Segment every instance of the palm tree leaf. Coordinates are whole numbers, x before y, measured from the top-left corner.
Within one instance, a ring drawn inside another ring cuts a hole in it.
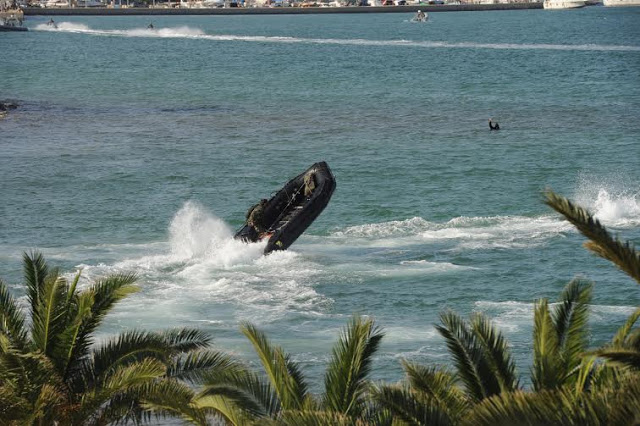
[[[594,356],[584,356],[581,363],[576,369],[575,391],[576,397],[580,394],[588,391],[591,389],[592,385],[598,378],[598,373],[602,368],[596,362],[597,358]]]
[[[203,330],[190,328],[177,328],[161,332],[162,336],[170,347],[177,352],[190,352],[208,347],[211,343],[212,339],[210,335]]]
[[[427,367],[416,364],[403,361],[402,364],[407,375],[410,388],[414,394],[424,400],[429,399],[436,403],[453,418],[463,412],[468,408],[469,404],[466,397],[456,385],[456,377],[452,374],[436,367]]]
[[[83,324],[91,316],[91,307],[94,301],[93,292],[87,291],[67,300],[68,305],[74,304],[74,308],[68,308],[67,311],[69,318],[66,329],[59,334],[58,348],[60,353],[58,356],[62,361],[63,369],[63,377],[67,378],[74,366],[82,365],[80,360],[86,356],[89,350],[90,343],[88,339],[82,339],[78,338]]]
[[[604,349],[594,352],[600,357],[604,358],[613,363],[636,371],[640,371],[640,351],[633,349],[619,349],[615,348],[613,349]]]
[[[332,357],[325,375],[325,392],[323,398],[323,406],[329,410],[356,417],[360,415],[363,408],[362,403],[367,377],[370,371],[373,354],[377,351],[383,334],[379,328],[375,326],[372,320],[364,320],[356,315],[344,331],[332,351]]]
[[[276,417],[281,410],[281,406],[277,394],[271,386],[269,382],[264,380],[254,373],[246,369],[222,368],[224,369],[213,369],[208,372],[204,381],[205,386],[199,397],[204,400],[209,396],[215,396],[225,398],[232,401],[237,406],[255,416],[264,417]]]
[[[582,394],[576,399],[570,389],[555,389],[530,393],[521,391],[503,393],[483,400],[472,409],[461,424],[472,426],[505,426],[520,425],[553,426],[599,426],[607,424],[608,407],[605,395],[588,393]]]
[[[483,350],[473,334],[469,330],[465,321],[453,312],[446,312],[439,315],[443,324],[435,327],[444,338],[448,349],[452,356],[457,372],[465,386],[468,395],[474,400],[478,401],[486,397],[500,392],[500,385],[486,358]]]
[[[290,410],[284,412],[282,416],[274,424],[286,426],[299,426],[303,425],[308,426],[356,426],[361,424],[347,415],[332,411],[321,411],[299,410]]]
[[[83,332],[85,335],[94,331],[107,313],[111,310],[116,303],[139,290],[134,284],[137,279],[137,275],[130,273],[123,273],[109,276],[94,283],[90,288],[93,292],[95,301],[92,307],[92,320],[85,325]]]
[[[157,333],[144,331],[132,330],[120,334],[111,338],[99,347],[94,349],[82,364],[77,366],[73,373],[73,387],[78,392],[101,387],[104,383],[117,368],[141,361],[147,358],[153,358],[167,364],[173,352],[161,335]]]
[[[633,375],[625,383],[612,390],[613,396],[610,404],[611,410],[608,425],[638,425],[640,422],[640,380],[637,375]]]
[[[631,314],[623,326],[618,329],[612,340],[611,346],[615,348],[621,348],[625,346],[625,342],[631,331],[636,322],[640,316],[640,307]]]
[[[62,277],[54,275],[49,275],[45,280],[44,286],[40,290],[40,295],[34,311],[32,313],[32,323],[31,328],[33,341],[37,348],[45,354],[53,358],[59,332],[61,332],[66,327],[66,302],[68,286],[68,282]]]
[[[140,361],[124,366],[118,366],[105,382],[102,388],[110,393],[125,391],[135,385],[146,384],[164,376],[166,372],[166,366],[161,362],[151,358],[147,358]]]
[[[147,383],[137,390],[141,394],[135,398],[140,400],[142,409],[150,411],[158,418],[163,418],[167,416],[178,417],[188,422],[199,425],[207,425],[207,410],[197,406],[194,402],[195,394],[191,388],[184,384],[174,380],[163,380],[159,382]]]
[[[32,311],[36,311],[36,306],[39,302],[39,296],[44,286],[45,279],[49,274],[49,268],[41,252],[33,251],[30,253],[23,253],[23,266],[25,282],[27,289],[27,294],[31,307]]]
[[[398,386],[383,386],[373,388],[371,392],[371,397],[382,407],[390,411],[394,417],[398,418],[410,425],[418,425],[443,426],[455,424],[454,420],[450,416],[450,412],[434,399],[428,398],[417,398],[415,393],[406,387]],[[459,415],[463,413],[456,413]]]
[[[511,355],[507,342],[503,336],[491,323],[486,317],[480,314],[476,314],[472,319],[471,324],[471,328],[477,340],[482,346],[491,368],[499,382],[501,391],[506,392],[514,391],[519,388],[519,381],[515,364]]]
[[[565,375],[562,366],[562,362],[559,352],[559,348],[558,335],[556,331],[551,317],[547,300],[544,299],[537,302],[535,306],[534,317],[534,330],[533,334],[534,344],[534,358],[531,376],[535,391],[550,389],[558,387],[562,383],[562,379]]]
[[[306,385],[298,374],[291,374],[294,370],[287,354],[286,356],[281,348],[272,346],[264,334],[249,324],[244,324],[241,329],[243,333],[251,342],[259,357],[269,379],[278,396],[280,403],[284,409],[301,409],[306,396]]]
[[[552,320],[558,336],[558,343],[561,356],[565,364],[565,371],[570,371],[577,367],[581,362],[581,355],[586,350],[587,342],[587,334],[588,308],[591,298],[593,284],[577,279],[573,279],[565,288],[562,294],[560,302],[556,307],[552,315]]]
[[[215,351],[199,351],[178,355],[169,366],[167,373],[168,377],[183,380],[192,383],[199,383],[206,379],[211,377],[212,371],[220,372],[223,371],[230,371],[237,372],[244,371],[245,367],[234,358],[221,352]]]
[[[257,422],[255,416],[251,411],[247,409],[241,396],[229,396],[226,394],[214,394],[208,395],[203,395],[197,398],[195,404],[201,409],[215,414],[224,420],[213,424],[237,425],[268,424],[266,419],[260,418]]]
[[[545,191],[545,203],[565,217],[570,222],[586,237],[591,240],[584,245],[599,256],[612,262],[640,284],[640,254],[635,251],[630,242],[622,242],[617,238],[614,239],[600,222],[596,219],[586,210],[579,206],[575,205],[565,198],[556,194],[550,190]]]
[[[26,349],[28,340],[27,336],[27,332],[25,328],[25,317],[23,313],[20,309],[16,301],[10,293],[5,283],[0,278],[0,335],[6,335],[12,345],[21,349]]]

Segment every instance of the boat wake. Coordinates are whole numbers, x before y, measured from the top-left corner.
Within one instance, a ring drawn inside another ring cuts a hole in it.
[[[137,37],[162,38],[197,38],[205,35],[202,30],[185,26],[172,28],[139,28],[123,30],[112,30],[92,29],[86,25],[82,24],[67,22],[58,22],[55,27],[45,24],[39,24],[33,29],[41,31],[72,33],[86,34],[102,36]]]
[[[83,24],[60,22],[56,28],[43,24],[37,25],[34,29],[40,31],[49,31],[73,33],[79,33],[102,36],[138,37],[157,38],[188,38],[221,42],[226,41],[264,43],[297,44],[316,44],[381,47],[405,47],[424,48],[467,49],[520,50],[549,50],[572,51],[619,51],[640,52],[640,46],[626,45],[609,45],[587,44],[572,45],[568,44],[537,44],[493,43],[397,40],[340,39],[326,38],[328,39],[270,36],[222,35],[214,35],[206,34],[200,29],[188,27],[164,28],[151,29],[143,28],[138,28],[123,30],[110,30],[92,29]]]
[[[207,306],[233,312],[233,316],[246,320],[258,320],[262,323],[274,321],[286,315],[316,316],[321,314],[333,301],[315,292],[312,278],[321,272],[318,266],[292,251],[277,252],[265,257],[263,253],[265,243],[246,243],[233,239],[233,230],[222,220],[213,215],[197,203],[187,202],[175,215],[169,227],[169,242],[162,245],[153,244],[148,247],[137,247],[138,256],[128,252],[126,258],[115,261],[111,264],[80,264],[76,267],[83,269],[83,284],[105,275],[122,272],[136,272],[140,278],[141,294],[126,300],[123,314],[135,316],[150,309],[146,304],[154,304],[148,318],[156,328],[160,312],[175,313],[179,322],[182,314],[184,322],[209,321],[201,312],[194,312],[188,306]],[[234,321],[229,327],[234,330],[238,324]]]

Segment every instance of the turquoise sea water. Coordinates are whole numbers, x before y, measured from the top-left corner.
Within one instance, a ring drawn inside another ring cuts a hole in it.
[[[58,17],[58,30],[45,26],[48,17],[29,17],[29,33],[0,34],[0,99],[16,99],[22,106],[0,121],[0,274],[20,296],[20,253],[35,247],[70,274],[80,267],[87,279],[114,272],[138,271],[142,290],[119,306],[101,331],[102,336],[129,328],[201,327],[212,333],[218,346],[251,362],[256,360],[237,328],[242,321],[254,322],[301,363],[316,388],[339,332],[354,312],[374,317],[387,333],[374,365],[374,378],[395,381],[401,377],[400,358],[427,363],[447,363],[444,345],[433,326],[442,310],[488,313],[509,338],[521,372],[526,375],[530,361],[533,300],[542,297],[556,298],[567,281],[578,275],[597,281],[591,319],[593,346],[604,342],[640,302],[638,286],[608,263],[587,253],[580,245],[585,240],[542,203],[541,191],[548,186],[587,207],[610,229],[638,243],[640,227],[640,8],[616,9],[591,7],[578,10],[433,13],[428,24],[410,24],[411,14],[267,16],[122,17]],[[337,178],[337,189],[327,209],[289,251],[261,257],[262,245],[243,245],[230,239],[251,203],[270,194],[314,162],[326,160]],[[487,122],[491,116],[501,124],[501,132],[489,132]]]

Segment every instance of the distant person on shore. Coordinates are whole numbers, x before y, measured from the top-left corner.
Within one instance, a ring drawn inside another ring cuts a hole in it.
[[[491,120],[493,119],[489,119],[489,124],[490,130],[500,130],[500,127],[498,123],[496,121],[495,123]]]

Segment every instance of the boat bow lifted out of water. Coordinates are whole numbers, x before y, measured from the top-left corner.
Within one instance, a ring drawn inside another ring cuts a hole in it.
[[[264,250],[264,255],[276,250],[285,250],[304,232],[326,207],[336,187],[335,179],[326,162],[318,162],[299,175],[293,178],[268,201],[264,209],[264,219],[263,224],[266,232],[259,234],[252,225],[246,224],[236,233],[234,238],[249,242],[256,242],[261,240],[268,239],[267,245]]]

